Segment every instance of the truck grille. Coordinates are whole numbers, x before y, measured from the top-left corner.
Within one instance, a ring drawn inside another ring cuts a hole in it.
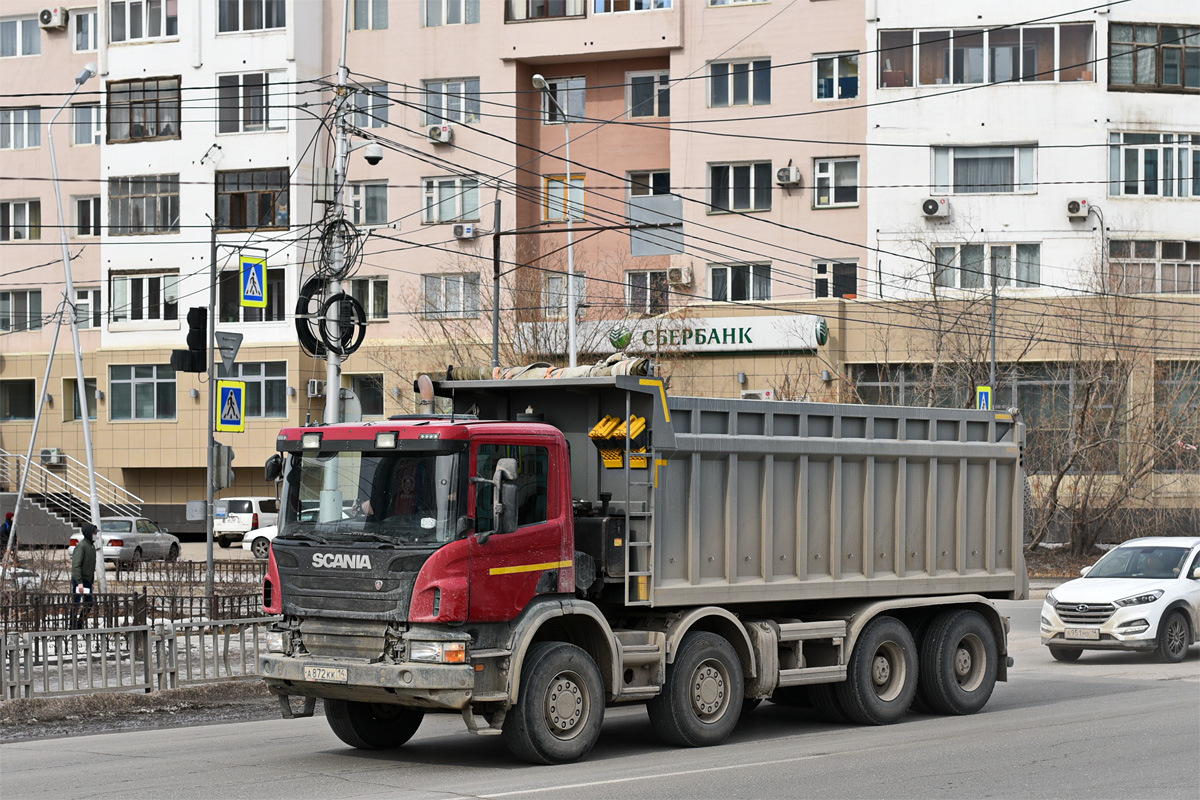
[[[411,595],[416,578],[429,553],[398,552],[389,548],[375,548],[359,543],[348,545],[322,545],[315,548],[307,544],[300,545],[276,540],[273,548],[280,577],[280,592],[284,614],[306,617],[330,616],[361,620],[402,621],[407,619]],[[312,566],[312,556],[315,551],[324,554],[370,555],[370,566],[359,568],[325,568]]]
[[[1060,603],[1056,606],[1056,614],[1068,625],[1100,625],[1109,619],[1115,611],[1115,606],[1108,603],[1093,604],[1087,603],[1080,604]]]

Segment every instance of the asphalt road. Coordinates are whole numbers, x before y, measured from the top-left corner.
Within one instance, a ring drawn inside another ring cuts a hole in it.
[[[1039,600],[1005,604],[1015,627],[1010,642],[1017,664],[981,714],[959,718],[913,715],[898,725],[880,728],[834,725],[818,720],[810,712],[766,704],[744,719],[732,738],[722,747],[694,750],[668,748],[656,742],[642,708],[610,710],[599,742],[587,762],[556,767],[532,767],[512,761],[499,738],[471,736],[454,716],[429,716],[412,742],[393,752],[365,753],[342,746],[322,719],[284,720],[102,735],[0,746],[0,796],[7,798],[290,798],[570,797],[574,800],[623,796],[646,798],[863,797],[961,797],[1196,798],[1200,742],[1200,647],[1194,647],[1183,665],[1161,665],[1135,654],[1087,654],[1073,665],[1054,662],[1036,639]]]

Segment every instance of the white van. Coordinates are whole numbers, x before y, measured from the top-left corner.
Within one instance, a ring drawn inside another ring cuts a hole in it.
[[[275,497],[234,497],[217,500],[214,504],[214,538],[222,549],[242,540],[248,532],[264,527],[276,525],[278,518],[278,503]]]

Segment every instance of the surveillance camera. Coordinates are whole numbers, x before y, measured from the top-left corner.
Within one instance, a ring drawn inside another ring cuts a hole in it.
[[[378,164],[382,161],[384,152],[380,144],[374,143],[366,146],[364,150],[364,157],[367,163],[373,166]]]

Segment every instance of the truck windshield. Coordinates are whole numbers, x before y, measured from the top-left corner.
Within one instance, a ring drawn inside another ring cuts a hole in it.
[[[292,455],[285,479],[282,538],[306,534],[326,538],[385,538],[399,543],[440,544],[456,538],[459,516],[465,513],[465,495],[460,453],[407,451],[406,452],[330,452]]]

